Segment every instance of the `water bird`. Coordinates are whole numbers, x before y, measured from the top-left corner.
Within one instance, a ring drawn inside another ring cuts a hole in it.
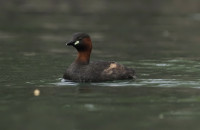
[[[64,79],[71,80],[77,82],[99,82],[117,80],[131,79],[135,79],[135,70],[131,68],[125,67],[125,66],[112,61],[109,62],[105,61],[90,62],[90,57],[92,49],[92,41],[89,35],[85,33],[80,32],[74,34],[71,41],[65,45],[72,46],[78,51],[78,55],[74,62],[68,67],[63,76]]]

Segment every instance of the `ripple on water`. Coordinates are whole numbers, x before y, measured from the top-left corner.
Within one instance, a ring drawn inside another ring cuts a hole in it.
[[[200,87],[200,81],[198,80],[190,81],[174,79],[141,79],[140,83],[143,84],[153,87]]]
[[[139,86],[142,86],[144,84],[139,84],[133,81],[133,80],[131,81],[121,81],[111,82],[97,83],[91,83],[91,85],[99,86],[103,86],[116,87],[131,86],[137,86],[135,87]]]
[[[58,86],[75,86],[79,85],[79,83],[73,82],[69,80],[64,79],[60,79],[60,82],[52,83],[51,84]]]
[[[107,82],[91,83],[87,83],[87,85],[96,86],[103,86],[116,87],[131,86],[142,86],[142,84],[138,84],[133,80],[131,81],[115,81]],[[79,83],[68,80],[62,79],[61,80],[60,82],[52,83],[51,84],[58,86],[77,86],[82,84],[86,84],[84,83]]]
[[[90,86],[110,87],[125,87],[129,86],[136,87],[169,87],[185,87],[200,88],[200,80],[195,80],[191,81],[174,79],[138,79],[134,81],[135,80],[123,81],[113,81],[109,82],[91,83],[81,83],[73,82],[69,80],[62,79],[60,82],[52,83],[51,84],[58,86],[78,86],[84,84],[86,84]]]

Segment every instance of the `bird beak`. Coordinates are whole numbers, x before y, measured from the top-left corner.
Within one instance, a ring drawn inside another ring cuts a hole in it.
[[[69,46],[71,45],[74,45],[75,42],[73,41],[71,41],[67,43],[65,44]]]

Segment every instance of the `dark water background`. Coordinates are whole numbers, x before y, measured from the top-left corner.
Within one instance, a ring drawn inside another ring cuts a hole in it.
[[[5,1],[0,1],[0,130],[9,130],[13,129],[20,130],[96,130],[185,130],[199,130],[200,128],[200,58],[200,1],[196,0],[129,0],[123,1],[117,0],[103,1],[89,0],[82,1],[78,0],[65,1],[61,0],[9,0]],[[69,40],[74,32],[86,32],[90,34],[94,43],[93,46],[92,60],[99,60],[116,61],[127,66],[135,68],[138,76],[137,81],[117,81],[101,83],[85,83],[61,82],[61,78],[64,71],[76,56],[76,52],[73,48],[65,46],[65,42]],[[35,97],[33,93],[36,89],[40,90],[40,95]]]

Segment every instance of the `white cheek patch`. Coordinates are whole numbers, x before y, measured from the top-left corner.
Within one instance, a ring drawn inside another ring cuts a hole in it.
[[[81,42],[77,41],[73,44],[76,45],[80,43]]]

